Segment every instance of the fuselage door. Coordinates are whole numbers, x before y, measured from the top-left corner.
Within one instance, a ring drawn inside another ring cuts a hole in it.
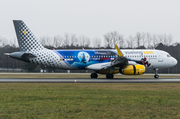
[[[163,53],[159,52],[158,53],[158,62],[163,62]]]

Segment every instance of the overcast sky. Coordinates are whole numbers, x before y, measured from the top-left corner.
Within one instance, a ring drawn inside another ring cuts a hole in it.
[[[180,42],[180,0],[123,0],[125,1],[119,0],[0,0],[0,36],[10,39],[16,38],[16,37],[12,20],[23,20],[26,24],[37,37],[38,38],[42,36],[53,36],[58,34],[62,35],[65,33],[80,35],[85,35],[91,38],[97,37],[102,38],[105,33],[112,31],[117,31],[126,37],[130,35],[134,35],[138,32],[147,32],[157,34],[172,34],[174,42]]]

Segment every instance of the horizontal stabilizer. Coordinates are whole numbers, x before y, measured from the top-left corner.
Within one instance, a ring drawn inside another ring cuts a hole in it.
[[[4,53],[4,55],[9,56],[13,58],[27,62],[30,62],[29,58],[33,58],[37,56],[33,54],[28,52],[15,52],[13,53]]]
[[[9,56],[10,56],[11,53],[4,53],[4,55]]]
[[[31,53],[25,53],[21,56],[27,58],[32,58],[37,56]]]

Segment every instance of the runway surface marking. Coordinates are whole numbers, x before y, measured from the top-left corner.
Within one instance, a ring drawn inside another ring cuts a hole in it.
[[[128,78],[124,79],[95,79],[88,78],[84,79],[72,79],[66,78],[68,79],[63,78],[59,79],[49,78],[43,78],[45,79],[39,78],[0,78],[0,83],[180,83],[180,79],[153,79],[155,78],[149,79],[151,78],[145,79],[135,79],[131,78],[127,79]]]

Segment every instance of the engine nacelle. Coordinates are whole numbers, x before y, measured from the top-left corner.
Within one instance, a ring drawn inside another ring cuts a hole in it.
[[[130,75],[142,75],[145,71],[145,66],[143,65],[129,65],[127,66],[123,67],[125,68],[120,68],[119,71],[121,74]]]

